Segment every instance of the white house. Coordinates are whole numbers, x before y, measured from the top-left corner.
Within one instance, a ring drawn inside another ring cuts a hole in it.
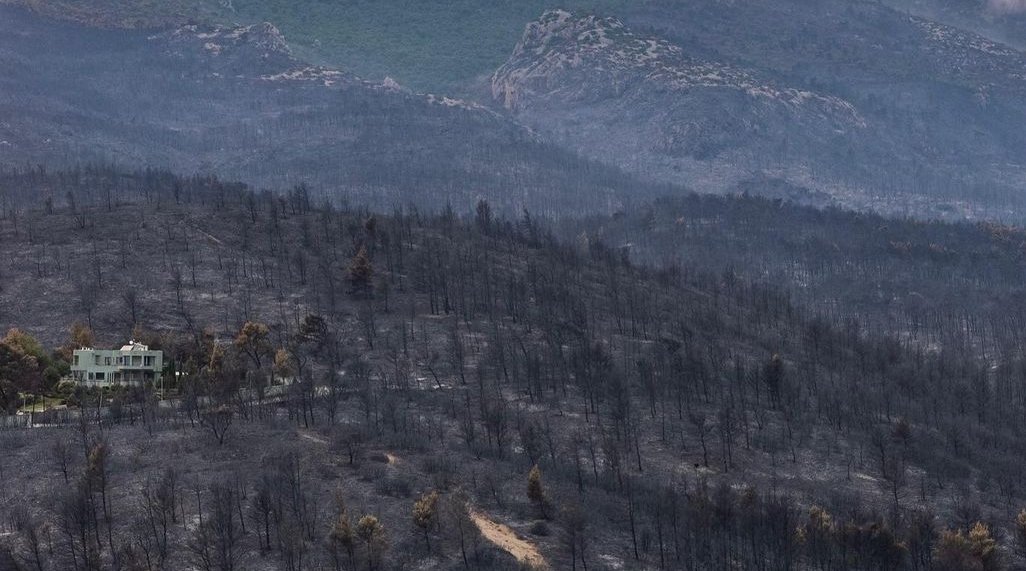
[[[149,383],[158,384],[161,378],[163,367],[163,351],[150,350],[149,347],[133,340],[119,349],[108,350],[85,348],[74,351],[71,369],[73,377],[77,382],[90,386],[108,386],[121,384],[142,385]]]

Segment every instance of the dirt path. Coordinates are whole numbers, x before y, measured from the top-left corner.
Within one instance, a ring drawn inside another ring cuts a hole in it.
[[[214,243],[219,246],[223,246],[224,244],[221,240],[216,237],[208,232],[205,231],[197,225],[193,224],[192,226],[194,230],[208,239]]]
[[[317,435],[306,432],[300,431],[299,434],[302,438],[321,444],[326,445],[330,443],[324,438]]]
[[[469,515],[484,537],[493,544],[512,555],[521,563],[531,568],[540,570],[549,568],[544,558],[533,544],[519,537],[510,527],[494,521],[486,514],[476,511],[471,511]]]
[[[302,430],[297,433],[303,439],[323,445],[329,445],[330,443],[327,439],[314,433]],[[394,466],[398,465],[401,462],[399,457],[394,454],[387,452],[380,453],[387,459],[387,464]]]

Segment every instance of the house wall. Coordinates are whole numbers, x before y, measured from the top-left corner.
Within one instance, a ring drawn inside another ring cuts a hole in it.
[[[162,351],[130,351],[112,350],[84,349],[75,351],[73,355],[72,373],[76,381],[85,384],[98,386],[113,384],[115,380],[115,374],[129,375],[136,371],[152,371],[155,383],[160,380],[163,367],[163,356]],[[146,357],[152,357],[152,365],[144,365]],[[119,358],[132,359],[126,363],[118,363]],[[103,379],[95,379],[97,373],[103,373]],[[73,362],[76,357],[79,363]],[[90,379],[90,373],[95,378]],[[122,379],[116,382],[126,382]]]

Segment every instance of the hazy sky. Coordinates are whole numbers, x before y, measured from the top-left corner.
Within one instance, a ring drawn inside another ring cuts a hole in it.
[[[1026,12],[1026,0],[989,0],[989,6],[994,10],[1002,12]]]

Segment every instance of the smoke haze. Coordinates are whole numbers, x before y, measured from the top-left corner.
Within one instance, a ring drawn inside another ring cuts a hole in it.
[[[1017,13],[1026,12],[1026,0],[989,0],[988,5],[991,10],[1001,13]]]

